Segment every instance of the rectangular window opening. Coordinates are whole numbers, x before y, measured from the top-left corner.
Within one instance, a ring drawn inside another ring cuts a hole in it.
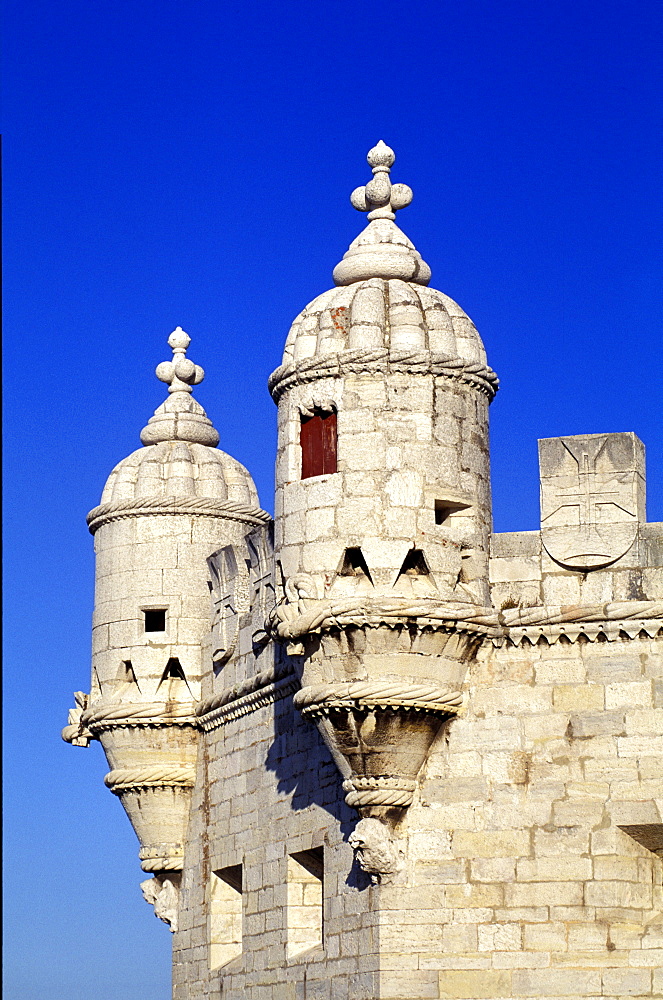
[[[301,417],[300,440],[302,454],[302,464],[301,479],[337,472],[337,413],[333,411],[328,413],[319,412],[310,417]]]
[[[242,953],[242,889],[243,879],[242,864],[220,869],[212,873],[210,885],[209,928],[209,965],[212,970],[227,964]]]
[[[151,609],[144,611],[144,632],[164,632],[166,629],[166,609]]]
[[[435,516],[435,523],[438,525],[444,524],[451,515],[456,512],[468,510],[471,505],[459,502],[447,500],[435,500],[434,506]]]
[[[288,856],[287,886],[287,956],[291,958],[316,947],[322,947],[323,943],[324,856],[322,847],[296,853]]]

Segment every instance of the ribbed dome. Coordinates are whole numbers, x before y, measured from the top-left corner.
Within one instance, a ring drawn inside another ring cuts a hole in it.
[[[141,498],[171,497],[186,498],[202,498],[243,503],[250,506],[259,506],[258,496],[252,478],[246,468],[230,456],[216,448],[187,441],[165,441],[138,449],[118,464],[109,476],[101,498],[101,504],[113,503]]]
[[[328,355],[347,350],[386,348],[391,350],[434,351],[472,363],[486,364],[486,353],[479,334],[471,319],[451,298],[436,290],[399,279],[371,278],[327,291],[312,301],[293,322],[285,346],[283,365],[319,355]]]

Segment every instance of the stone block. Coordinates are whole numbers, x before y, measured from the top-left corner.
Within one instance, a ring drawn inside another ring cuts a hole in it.
[[[439,1000],[490,1000],[498,1000],[513,997],[512,988],[511,972],[500,970],[447,970],[439,973]]]
[[[558,905],[581,905],[583,901],[583,884],[572,882],[563,882],[545,883],[531,882],[529,883],[515,883],[505,885],[505,902],[508,907],[539,907],[543,905],[553,906]]]
[[[608,996],[612,994],[617,997],[624,998],[630,996],[643,996],[649,994],[651,990],[652,974],[649,969],[606,969],[603,973],[602,979],[603,993]]]

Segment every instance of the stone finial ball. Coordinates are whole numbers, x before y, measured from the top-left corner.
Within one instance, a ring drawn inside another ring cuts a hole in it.
[[[156,377],[161,381],[165,383],[171,383],[174,377],[174,367],[171,361],[167,361],[159,364],[155,370]]]
[[[178,326],[170,335],[168,339],[168,343],[172,350],[181,349],[187,350],[191,340],[187,333],[182,328]]]
[[[179,379],[185,382],[191,381],[194,377],[196,373],[196,366],[189,358],[180,358],[175,363],[175,373]]]
[[[395,152],[381,140],[367,153],[367,161],[372,168],[382,167],[389,168],[395,163]]]

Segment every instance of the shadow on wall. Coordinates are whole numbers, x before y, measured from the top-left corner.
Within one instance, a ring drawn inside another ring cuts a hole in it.
[[[277,700],[274,704],[274,738],[266,757],[266,769],[274,773],[277,779],[277,789],[280,794],[291,795],[291,809],[296,812],[303,810],[312,805],[316,805],[323,809],[339,823],[343,839],[347,842],[359,818],[358,813],[346,804],[341,785],[342,779],[316,727],[305,721],[293,705],[291,696]],[[371,883],[369,875],[360,869],[356,859],[346,880],[347,885],[359,890],[367,889]]]

